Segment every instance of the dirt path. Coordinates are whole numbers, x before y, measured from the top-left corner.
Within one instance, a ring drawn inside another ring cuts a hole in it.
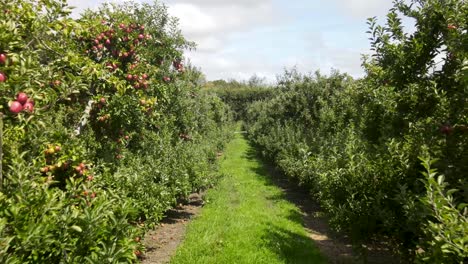
[[[142,261],[143,264],[159,264],[168,263],[175,252],[178,246],[182,241],[185,235],[186,227],[190,220],[194,218],[199,213],[202,206],[203,205],[202,194],[196,194],[196,193],[189,196],[189,203],[185,205],[181,205],[167,212],[166,216],[158,227],[146,234],[145,238],[143,242],[147,250]]]

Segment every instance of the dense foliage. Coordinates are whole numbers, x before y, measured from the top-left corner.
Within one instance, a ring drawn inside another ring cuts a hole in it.
[[[271,87],[265,84],[255,76],[250,78],[249,82],[241,82],[234,80],[229,81],[219,80],[206,83],[204,88],[221,98],[223,102],[229,106],[233,112],[235,121],[239,121],[245,119],[248,106],[253,102],[266,100],[272,96],[274,92]]]
[[[177,27],[176,20],[168,16],[166,9],[162,4],[138,4],[104,5],[97,11],[88,11],[79,20],[71,19],[64,0],[19,1],[1,1],[0,28],[0,107],[3,129],[3,152],[0,182],[0,263],[57,263],[134,262],[141,253],[140,240],[145,228],[154,224],[162,217],[163,212],[192,192],[210,185],[214,180],[213,171],[218,151],[222,148],[228,137],[230,115],[227,107],[216,97],[202,91],[196,84],[201,73],[191,67],[184,67],[182,50],[193,45],[184,39]]]
[[[435,263],[461,263],[468,258],[467,228],[468,172],[468,46],[467,28],[468,7],[464,1],[455,0],[443,1],[424,0],[407,2],[397,0],[389,13],[384,27],[377,24],[374,18],[369,19],[373,56],[365,59],[363,64],[367,73],[366,77],[356,81],[347,75],[334,72],[328,77],[319,74],[301,75],[294,71],[287,72],[279,80],[279,91],[268,101],[254,103],[248,110],[246,124],[251,140],[288,175],[308,185],[330,217],[330,221],[337,230],[347,230],[357,245],[374,238],[385,236],[398,246],[405,260]],[[405,33],[401,23],[402,14],[415,20],[414,33]]]

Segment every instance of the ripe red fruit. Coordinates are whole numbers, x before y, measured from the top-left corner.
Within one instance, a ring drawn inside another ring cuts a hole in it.
[[[101,44],[100,44],[96,47],[99,49],[103,49],[105,47]]]
[[[106,45],[110,45],[111,43],[110,39],[107,39],[105,42]]]
[[[3,53],[1,53],[0,56],[0,64],[4,65],[5,64],[6,64],[7,59],[7,55]]]
[[[57,152],[61,151],[61,147],[59,146],[55,146],[55,151]]]
[[[146,37],[142,34],[139,34],[138,37],[138,39],[142,40]]]
[[[25,103],[24,106],[24,111],[31,113],[34,111],[34,105],[30,103]]]
[[[80,163],[79,166],[83,171],[86,167],[87,166],[83,163]]]
[[[21,92],[17,94],[17,98],[16,98],[18,102],[19,102],[23,105],[27,102],[28,98],[27,94],[23,92]]]
[[[166,76],[164,76],[163,79],[165,82],[168,82],[172,79],[170,77]]]
[[[10,112],[14,113],[15,114],[16,114],[22,111],[23,109],[23,107],[21,103],[17,101],[13,101],[10,105]]]
[[[147,74],[143,74],[142,77],[143,79],[147,79],[148,77],[148,75]]]
[[[128,134],[127,136],[126,134],[125,139],[128,140],[129,138]]]
[[[124,29],[126,27],[125,24],[121,23],[120,25],[119,23],[119,28],[122,29]]]
[[[450,24],[446,27],[451,30],[457,29],[457,25],[456,27],[454,24]]]
[[[102,97],[101,99],[100,97],[100,103],[105,104],[106,102],[106,98]]]
[[[75,169],[76,172],[80,173],[82,170],[80,166],[76,166]]]
[[[0,72],[0,82],[5,82],[6,81],[6,77],[4,73]]]
[[[133,79],[133,75],[129,74],[127,76],[127,80],[131,81]]]
[[[95,39],[94,42],[97,46],[99,43],[99,39]],[[98,36],[98,38],[99,38],[99,37]]]
[[[449,125],[445,125],[441,127],[440,130],[440,131],[442,134],[449,135],[453,133],[453,127]]]

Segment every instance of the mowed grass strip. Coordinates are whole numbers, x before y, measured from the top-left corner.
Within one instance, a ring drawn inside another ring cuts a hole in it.
[[[267,172],[263,167],[261,161],[256,158],[255,152],[242,135],[237,134],[235,139],[227,147],[221,166],[221,172],[224,176],[216,187],[208,192],[205,199],[206,204],[201,213],[188,227],[185,240],[178,249],[176,255],[172,258],[171,263],[223,263],[327,263],[302,227],[302,217],[299,209],[291,203],[285,200],[283,192],[270,182]]]

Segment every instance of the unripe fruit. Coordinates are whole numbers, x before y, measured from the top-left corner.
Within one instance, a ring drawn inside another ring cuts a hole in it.
[[[33,104],[29,103],[25,103],[24,106],[24,111],[31,113],[34,111],[34,107]]]
[[[105,104],[106,102],[106,98],[102,97],[101,99],[100,97],[100,103]]]
[[[55,153],[55,149],[53,148],[49,148],[46,152],[46,154],[51,155],[53,155]]]
[[[75,169],[76,172],[79,173],[82,171],[81,167],[80,166],[76,166]]]
[[[127,136],[126,134],[125,139],[128,140],[129,138],[128,134]]]
[[[13,114],[17,114],[23,110],[23,107],[20,102],[16,101],[13,101],[10,105],[10,112],[15,113]]]
[[[5,64],[6,64],[7,59],[7,55],[3,53],[1,53],[0,56],[0,64],[4,65]]]
[[[4,73],[0,72],[0,82],[5,82],[6,81],[6,77]]]
[[[79,165],[81,169],[85,169],[86,167],[87,166],[83,163],[80,163]]]

